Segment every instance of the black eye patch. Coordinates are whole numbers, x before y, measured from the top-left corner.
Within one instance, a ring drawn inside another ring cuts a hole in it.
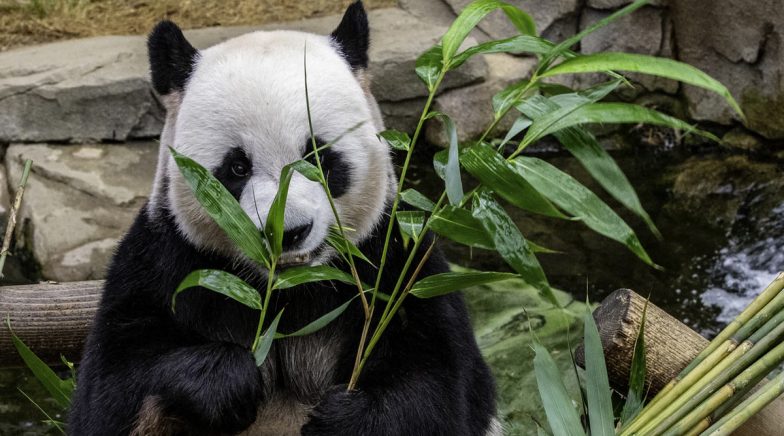
[[[252,171],[252,166],[250,161],[245,152],[240,147],[235,147],[226,153],[219,167],[214,170],[213,174],[238,201]]]
[[[322,149],[318,152],[322,167],[331,195],[335,198],[340,197],[346,193],[351,183],[351,167],[348,162],[344,159],[341,152],[334,150],[332,146]],[[306,144],[305,151],[305,156],[313,151],[312,140],[309,138]],[[305,159],[312,164],[316,166],[315,155],[313,153]],[[326,144],[318,136],[315,143],[319,148]]]

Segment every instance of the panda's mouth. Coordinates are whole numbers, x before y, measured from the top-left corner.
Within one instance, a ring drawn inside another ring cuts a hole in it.
[[[291,267],[309,265],[323,250],[324,246],[322,245],[308,252],[302,253],[283,253],[278,261],[278,266],[286,268]]]

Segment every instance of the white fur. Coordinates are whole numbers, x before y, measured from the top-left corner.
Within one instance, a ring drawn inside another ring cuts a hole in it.
[[[351,182],[346,193],[335,202],[343,226],[356,230],[349,236],[356,241],[366,237],[380,219],[386,202],[394,192],[395,178],[387,146],[375,134],[383,129],[376,102],[357,77],[335,49],[328,37],[292,31],[272,31],[246,34],[202,51],[198,58],[192,75],[182,95],[168,95],[164,100],[168,113],[161,141],[160,161],[149,209],[153,213],[167,202],[183,234],[197,246],[231,255],[238,254],[232,245],[195,199],[168,152],[168,145],[212,171],[219,166],[228,150],[234,147],[242,147],[253,163],[252,175],[240,199],[240,204],[251,219],[261,228],[278,187],[280,171],[286,165],[302,157],[309,138],[303,64],[307,50],[308,87],[314,134],[325,141],[331,141],[360,123],[364,123],[333,146],[352,167]],[[296,254],[308,252],[321,245],[334,218],[322,186],[295,172],[291,182],[285,214],[286,229],[313,221],[313,229]]]

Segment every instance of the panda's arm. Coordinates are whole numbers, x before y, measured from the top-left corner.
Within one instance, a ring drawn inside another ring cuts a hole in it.
[[[135,318],[127,321],[113,314],[98,335],[80,370],[75,408],[82,429],[72,434],[98,435],[111,434],[163,434],[160,428],[144,428],[148,426],[175,425],[179,430],[198,429],[219,434],[239,432],[253,423],[262,397],[261,375],[248,349],[232,343],[200,341],[196,335],[190,336],[158,318]]]
[[[495,413],[494,384],[491,376],[479,353],[461,295],[454,295],[424,300],[410,298],[404,305],[404,314],[396,318],[382,337],[363,371],[356,391],[347,394],[345,386],[341,386],[328,393],[312,413],[310,420],[303,428],[302,435],[483,435]],[[440,272],[446,269],[444,264],[429,265]]]

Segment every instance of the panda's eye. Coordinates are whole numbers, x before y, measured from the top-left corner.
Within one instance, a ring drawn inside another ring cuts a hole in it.
[[[241,162],[236,162],[231,165],[231,170],[233,175],[237,177],[242,178],[246,177],[248,174],[248,168],[246,164]]]

